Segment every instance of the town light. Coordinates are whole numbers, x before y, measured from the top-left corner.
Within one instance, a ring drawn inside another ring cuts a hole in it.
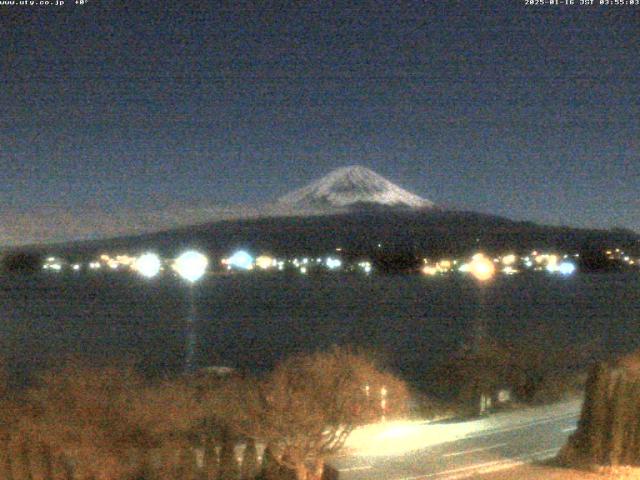
[[[275,259],[267,255],[262,255],[258,257],[257,257],[255,261],[256,266],[257,266],[261,269],[266,270],[276,266],[277,263]]]
[[[436,275],[438,273],[438,269],[435,267],[429,265],[425,265],[422,270],[423,274],[427,275],[432,276]]]
[[[328,268],[332,270],[340,268],[342,266],[342,262],[341,260],[336,258],[328,257],[326,260],[326,264]]]
[[[469,265],[469,271],[477,280],[482,282],[489,280],[494,276],[495,272],[495,267],[493,262],[482,254],[477,254],[473,256],[472,260]]]
[[[510,266],[514,264],[516,262],[517,258],[515,254],[508,254],[502,258],[502,263],[506,266]]]
[[[576,268],[575,264],[571,262],[566,261],[561,263],[560,263],[558,267],[557,268],[558,272],[563,275],[571,275],[575,272]]]
[[[161,261],[158,255],[153,253],[146,253],[136,258],[133,265],[133,269],[143,276],[147,278],[151,278],[156,276],[159,272],[161,267]]]
[[[184,279],[192,283],[197,281],[205,274],[208,264],[208,260],[206,256],[196,251],[192,251],[183,252],[176,260],[174,266],[174,270]]]
[[[227,259],[227,264],[232,267],[234,267],[245,270],[250,270],[253,266],[254,259],[249,253],[243,250],[238,250],[240,251],[235,252],[232,256]]]

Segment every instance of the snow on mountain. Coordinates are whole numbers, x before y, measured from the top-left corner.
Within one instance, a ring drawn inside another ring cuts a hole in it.
[[[374,172],[361,166],[338,168],[321,179],[282,197],[275,202],[257,206],[237,205],[223,206],[206,204],[189,204],[169,203],[150,210],[124,209],[106,212],[98,207],[92,208],[88,207],[71,212],[63,208],[48,208],[39,212],[0,212],[0,246],[11,246],[113,237],[147,233],[192,225],[225,220],[236,220],[267,217],[301,216],[344,212],[365,206],[382,206],[412,208],[432,208],[434,204],[397,186]]]
[[[371,170],[361,166],[349,166],[334,170],[324,177],[306,186],[292,192],[282,197],[276,202],[277,206],[294,210],[312,210],[347,209],[364,205],[379,205],[393,207],[420,208],[433,208],[435,203],[422,198],[399,187]]]

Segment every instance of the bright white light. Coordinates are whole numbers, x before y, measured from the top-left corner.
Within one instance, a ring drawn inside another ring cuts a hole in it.
[[[58,263],[48,263],[43,265],[43,269],[46,270],[52,270],[57,272],[61,271],[62,267],[62,265]]]
[[[372,268],[372,267],[371,263],[367,261],[363,261],[358,264],[359,267],[363,269],[365,273],[369,274],[371,272]]]
[[[325,262],[328,268],[332,270],[335,269],[339,268],[343,265],[341,260],[336,258],[328,257]]]
[[[240,251],[235,252],[232,256],[227,259],[228,264],[233,267],[241,269],[248,270],[252,268],[254,260],[252,256],[247,252],[243,250],[238,250]]]
[[[79,271],[81,267],[80,266],[79,264],[74,264],[72,267],[73,271]]]
[[[133,267],[138,273],[147,278],[151,278],[155,276],[159,273],[161,266],[161,261],[157,254],[151,253],[147,253],[138,257],[135,261]]]
[[[570,275],[574,273],[576,269],[576,265],[571,262],[561,262],[557,268],[557,270],[563,275]]]
[[[179,256],[176,260],[174,265],[174,269],[181,277],[190,282],[195,282],[201,278],[206,271],[208,264],[208,260],[206,256],[196,251],[187,251]]]

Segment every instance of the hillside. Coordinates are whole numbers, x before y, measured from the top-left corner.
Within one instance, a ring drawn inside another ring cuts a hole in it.
[[[505,218],[469,212],[426,210],[367,209],[349,213],[298,217],[277,217],[224,221],[181,228],[150,234],[95,241],[71,243],[41,249],[81,254],[120,250],[134,252],[152,249],[167,255],[173,255],[187,247],[197,247],[214,254],[226,254],[231,250],[241,247],[257,252],[267,251],[276,254],[316,254],[342,248],[346,255],[370,255],[382,252],[406,252],[424,255],[463,254],[479,250],[502,252],[509,250],[524,252],[534,249],[557,249],[563,251],[578,251],[582,249],[606,247],[614,245],[623,247],[631,252],[640,250],[640,237],[631,232],[581,229],[545,226],[527,222],[517,222]]]

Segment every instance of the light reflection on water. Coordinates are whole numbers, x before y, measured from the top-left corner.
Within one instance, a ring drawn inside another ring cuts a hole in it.
[[[419,379],[434,362],[457,348],[479,313],[476,287],[469,279],[396,276],[280,276],[240,275],[233,277],[210,277],[194,287],[195,310],[191,313],[187,288],[181,282],[168,278],[149,281],[123,275],[1,277],[0,281],[0,354],[7,359],[10,369],[22,373],[54,363],[67,354],[83,354],[98,361],[130,359],[146,372],[180,371],[185,365],[186,346],[191,345],[193,365],[225,365],[255,370],[270,368],[274,362],[294,351],[325,348],[333,344],[374,346],[410,377]],[[528,335],[545,335],[550,343],[565,345],[601,337],[606,349],[623,352],[640,346],[640,276],[636,274],[580,275],[567,279],[542,275],[501,277],[488,287],[482,313],[490,334],[506,340]],[[193,335],[188,337],[188,319],[195,317]]]

